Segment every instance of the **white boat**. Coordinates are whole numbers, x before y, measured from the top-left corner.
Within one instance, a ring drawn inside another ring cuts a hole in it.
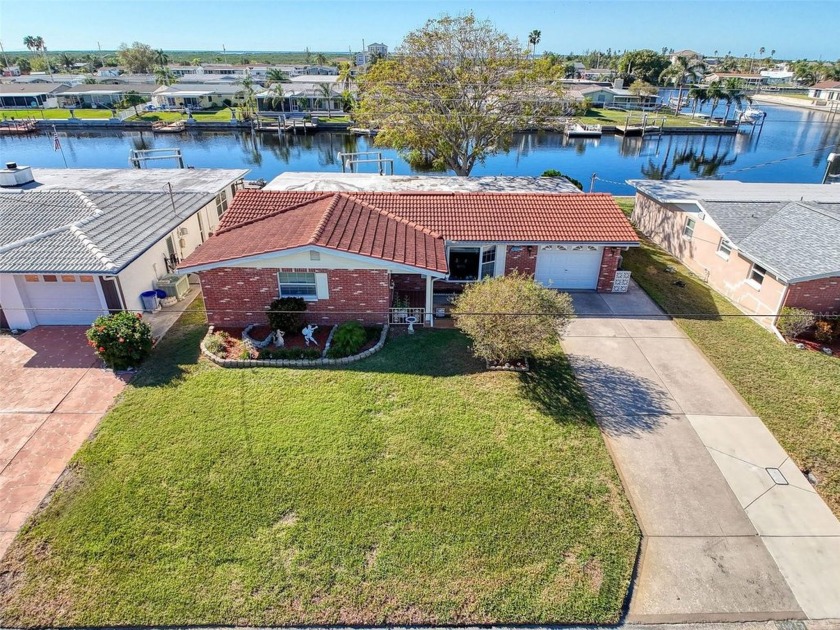
[[[762,119],[766,116],[766,112],[764,111],[750,106],[745,110],[740,113],[740,121],[748,123],[754,123]]]
[[[589,125],[584,125],[577,123],[566,126],[564,130],[565,136],[570,137],[596,138],[601,137],[602,133],[602,126],[593,124]]]

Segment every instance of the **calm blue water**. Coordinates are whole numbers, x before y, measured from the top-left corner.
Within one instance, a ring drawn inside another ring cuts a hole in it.
[[[473,170],[473,175],[539,175],[547,169],[557,169],[582,181],[588,191],[593,172],[597,174],[594,191],[631,194],[633,190],[622,182],[634,178],[681,178],[714,177],[747,181],[820,183],[829,153],[840,151],[840,114],[832,120],[826,114],[792,108],[760,105],[768,114],[764,128],[735,136],[668,136],[646,139],[605,136],[600,139],[569,140],[557,133],[519,134],[509,152],[493,156]],[[268,180],[285,171],[342,171],[337,153],[370,150],[372,140],[341,133],[322,132],[307,136],[264,134],[245,132],[207,132],[157,136],[149,132],[58,132],[69,167],[127,167],[130,149],[180,147],[188,165],[199,167],[249,168],[249,179],[262,178]],[[38,167],[63,167],[62,154],[54,151],[50,134],[21,137],[0,137],[0,159]],[[394,158],[396,174],[417,173],[392,150],[382,149],[383,156]],[[373,172],[373,164],[359,170]],[[792,159],[765,164],[800,154]],[[171,168],[175,163],[157,163]],[[715,113],[723,115],[722,105]]]

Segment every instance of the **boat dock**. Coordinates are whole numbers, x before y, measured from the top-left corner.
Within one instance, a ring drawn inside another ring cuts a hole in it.
[[[33,119],[25,119],[23,120],[3,120],[0,124],[0,134],[17,135],[32,133],[37,130],[37,122]]]
[[[186,123],[183,121],[168,122],[164,121],[154,122],[152,126],[152,131],[155,133],[180,133],[186,130]]]

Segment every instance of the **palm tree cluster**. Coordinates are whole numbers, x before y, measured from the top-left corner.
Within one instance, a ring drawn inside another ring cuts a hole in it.
[[[723,81],[713,81],[708,86],[694,85],[689,89],[688,96],[692,103],[692,117],[696,112],[697,108],[708,102],[711,103],[710,119],[714,119],[714,113],[721,102],[726,103],[726,109],[722,121],[725,125],[734,104],[737,110],[742,108],[745,101],[750,103],[750,98],[743,92],[743,82],[739,79],[731,77]]]
[[[793,65],[794,78],[799,82],[805,85],[812,85],[819,82],[829,80],[840,80],[840,60],[833,62],[827,62],[803,60],[798,60]]]
[[[28,35],[23,38],[23,44],[30,52],[41,53],[47,70],[50,75],[51,80],[52,78],[52,69],[46,54],[47,49],[43,37],[39,36],[34,36]]]
[[[676,108],[678,114],[682,106],[683,98],[683,90],[685,86],[698,83],[702,81],[705,75],[706,67],[703,61],[698,58],[690,58],[683,56],[677,56],[673,61],[670,66],[663,71],[660,76],[660,80],[675,85],[678,89],[678,100]]]

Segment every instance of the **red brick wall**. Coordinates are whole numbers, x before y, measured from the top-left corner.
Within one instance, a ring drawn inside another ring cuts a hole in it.
[[[385,322],[390,304],[390,288],[389,272],[381,270],[268,269],[230,267],[199,272],[209,323],[219,326],[237,327],[265,321],[264,312],[279,294],[277,273],[281,271],[294,272],[315,272],[328,274],[329,298],[308,303],[308,321],[312,323],[334,324],[356,318],[366,324],[380,324]]]
[[[840,276],[833,277],[797,283],[790,285],[785,300],[785,306],[806,308],[817,313],[824,313],[835,314],[840,313]]]
[[[425,291],[426,285],[426,280],[424,276],[420,274],[392,274],[391,279],[395,292],[416,291]]]
[[[604,247],[603,254],[598,279],[597,288],[597,292],[611,292],[616,271],[618,270],[621,260],[621,248],[616,248]]]
[[[513,246],[508,246],[505,259],[505,275],[509,274],[514,271],[518,271],[524,275],[531,276],[535,275],[538,249],[538,246],[521,246],[519,251],[513,251]]]

